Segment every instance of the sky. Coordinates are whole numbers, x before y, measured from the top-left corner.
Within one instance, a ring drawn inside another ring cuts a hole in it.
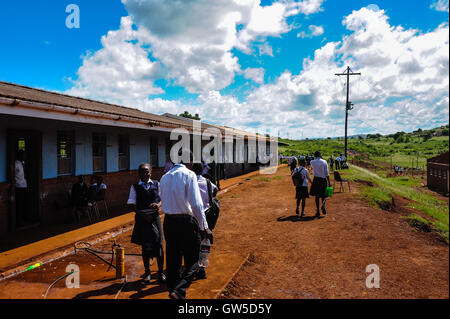
[[[354,107],[349,113],[349,135],[373,133],[389,134],[401,131],[432,128],[449,123],[449,0],[385,0],[381,1],[293,0],[268,1],[264,0],[60,0],[21,0],[0,2],[0,80],[136,108],[155,114],[188,112],[199,114],[202,120],[253,132],[266,133],[295,139],[344,136],[346,77],[334,75],[344,72],[348,66],[356,75],[350,77],[350,100]]]

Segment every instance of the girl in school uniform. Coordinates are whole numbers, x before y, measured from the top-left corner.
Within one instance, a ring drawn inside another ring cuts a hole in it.
[[[166,277],[163,271],[164,264],[163,243],[163,232],[159,212],[160,201],[159,188],[159,182],[151,179],[151,164],[144,163],[139,166],[138,172],[140,178],[139,182],[131,186],[129,198],[127,204],[136,212],[134,229],[132,233],[131,242],[142,246],[142,257],[145,271],[142,277],[147,284],[151,281],[150,267],[150,258],[156,258],[158,266],[158,281],[162,283],[166,282]]]
[[[294,170],[293,175],[297,173],[302,177],[303,182],[301,186],[296,186],[296,197],[297,203],[296,214],[299,215],[299,207],[301,201],[302,203],[302,208],[301,215],[299,216],[303,217],[306,203],[306,198],[309,198],[308,186],[308,182],[311,183],[311,179],[309,173],[309,171],[305,168],[306,166],[306,161],[303,157],[299,162],[299,166]]]

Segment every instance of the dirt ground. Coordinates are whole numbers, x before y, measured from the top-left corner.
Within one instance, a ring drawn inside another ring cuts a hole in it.
[[[248,261],[222,294],[222,298],[448,298],[449,280],[449,254],[448,245],[436,239],[433,234],[418,232],[400,217],[400,213],[393,213],[369,207],[357,197],[357,184],[351,184],[351,192],[337,193],[327,201],[327,215],[319,219],[311,218],[315,213],[314,197],[307,200],[306,217],[300,220],[295,217],[295,192],[289,179],[288,169],[284,167],[274,175],[282,178],[268,177],[270,181],[255,178],[249,183],[244,184],[228,193],[222,207],[225,213],[215,233],[217,242],[227,241],[227,249],[250,254]],[[368,264],[377,264],[380,270],[380,288],[367,289],[365,284],[368,274],[365,270]]]
[[[194,282],[188,292],[188,298],[278,298],[282,299],[337,298],[449,298],[449,254],[448,245],[439,240],[431,233],[419,232],[401,218],[402,210],[397,209],[390,212],[368,207],[358,196],[358,184],[351,183],[351,192],[336,193],[327,202],[327,215],[319,219],[313,217],[315,210],[313,197],[307,200],[306,217],[298,219],[295,214],[295,193],[287,167],[282,167],[274,175],[260,175],[248,178],[237,187],[232,187],[220,195],[221,203],[221,216],[214,232],[215,240],[211,253],[207,279]],[[0,282],[0,298],[41,298],[52,281],[65,273],[66,264],[74,262],[79,265],[82,272],[80,289],[67,289],[63,280],[54,286],[48,294],[48,298],[115,298],[120,290],[120,298],[168,298],[164,287],[154,282],[148,286],[143,285],[139,278],[143,268],[139,257],[126,257],[127,284],[123,287],[123,279],[115,279],[113,270],[108,271],[108,266],[96,257],[85,252],[79,252],[7,280]],[[114,240],[126,247],[127,252],[140,253],[139,248],[129,243],[130,232],[96,245],[95,249],[109,251]],[[366,267],[374,263],[380,268],[380,288],[367,288],[365,283],[367,278]],[[104,256],[108,261],[111,256]]]

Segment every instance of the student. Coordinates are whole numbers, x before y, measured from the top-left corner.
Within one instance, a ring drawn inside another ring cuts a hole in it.
[[[158,266],[158,280],[160,284],[166,282],[166,277],[163,271],[164,264],[163,241],[163,234],[159,212],[160,203],[159,186],[159,182],[151,179],[151,165],[147,163],[143,163],[138,167],[139,182],[131,186],[129,196],[127,203],[135,213],[135,223],[131,238],[131,242],[142,247],[142,258],[144,266],[144,273],[141,277],[143,278],[144,282],[149,283],[151,279],[150,262],[150,258],[156,258]]]
[[[84,177],[81,175],[78,176],[78,182],[74,183],[71,189],[71,197],[70,195],[71,203],[71,210],[73,218],[77,222],[81,219],[79,214],[80,210],[84,215],[86,212],[88,200],[88,186],[84,181]]]
[[[16,213],[16,221],[17,227],[21,227],[25,225],[25,222],[27,218],[28,188],[27,181],[25,177],[24,161],[26,157],[25,151],[19,150],[17,153],[15,162],[14,163],[14,181],[15,191]]]
[[[103,182],[103,178],[101,177],[102,176],[92,175],[90,182],[90,186],[89,186],[87,195],[88,203],[88,207],[92,207],[96,201],[103,200],[107,187]]]
[[[162,210],[165,215],[164,222],[164,233],[166,242],[167,286],[169,293],[169,298],[174,299],[185,299],[187,290],[191,284],[194,277],[198,269],[198,264],[200,248],[201,238],[209,238],[212,243],[212,233],[209,229],[204,212],[202,200],[196,174],[181,163],[175,164],[173,168],[162,177],[160,183],[160,190],[162,205]],[[182,258],[184,261],[184,272],[180,274]]]
[[[341,160],[340,156],[337,156],[335,160],[335,169],[338,170],[340,169],[340,164]]]
[[[320,151],[316,151],[314,155],[315,159],[311,163],[313,170],[314,179],[310,191],[310,195],[315,196],[316,210],[316,217],[320,217],[319,198],[323,199],[322,200],[322,207],[321,207],[323,215],[326,215],[325,202],[326,195],[325,194],[326,188],[331,186],[329,175],[328,165],[326,161],[322,159]]]
[[[208,179],[201,175],[203,169],[202,164],[198,163],[194,163],[192,169],[196,175],[198,184],[202,199],[204,212],[210,207],[210,201],[208,189]],[[206,273],[206,269],[203,267],[199,267],[198,271],[196,275],[196,279],[207,279]],[[209,181],[211,186],[211,190],[212,192],[211,196],[214,197],[216,196],[218,189],[216,185]]]
[[[306,164],[309,169],[311,163],[312,157],[308,154],[305,159],[306,159]]]
[[[172,160],[169,159],[165,164],[165,165],[163,173],[164,174],[171,170],[173,168],[174,164],[172,161]]]
[[[300,159],[299,164],[299,165],[294,171],[292,175],[294,176],[298,173],[301,181],[302,181],[301,186],[296,186],[296,199],[297,201],[296,214],[299,215],[299,207],[300,201],[302,202],[302,206],[301,217],[305,216],[304,215],[305,206],[306,202],[306,198],[309,198],[308,189],[308,181],[311,182],[311,179],[308,170],[305,168],[306,164],[306,160],[304,159]]]
[[[289,165],[291,174],[291,176],[294,170],[297,166],[297,159],[293,154],[289,159]]]
[[[329,159],[331,170],[333,170],[334,160],[334,158],[332,154]]]

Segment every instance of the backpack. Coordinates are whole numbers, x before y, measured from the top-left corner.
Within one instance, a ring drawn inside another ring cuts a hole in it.
[[[219,217],[220,209],[220,200],[215,197],[213,197],[212,192],[212,187],[210,179],[206,179],[207,183],[208,192],[209,198],[209,202],[210,206],[205,212],[206,219],[208,224],[208,229],[213,230],[216,224]]]
[[[303,186],[304,178],[302,174],[301,173],[304,169],[303,166],[300,170],[296,169],[292,175],[293,184],[297,187]]]

